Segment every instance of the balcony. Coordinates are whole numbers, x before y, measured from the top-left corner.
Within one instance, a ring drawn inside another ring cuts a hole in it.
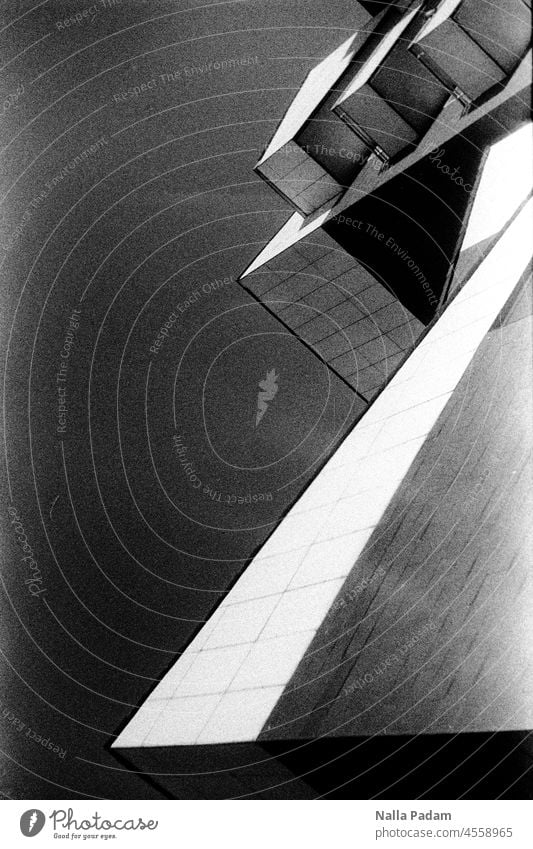
[[[448,0],[417,34],[409,47],[412,54],[451,92],[455,93],[468,104],[476,104],[490,93],[491,96],[503,87],[514,72],[527,51],[531,40],[530,3],[523,0],[501,0],[489,3],[484,0]]]

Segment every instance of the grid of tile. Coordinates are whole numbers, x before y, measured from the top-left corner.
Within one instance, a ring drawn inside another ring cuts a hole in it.
[[[424,19],[418,14],[423,4],[413,1],[402,9],[398,6],[381,16],[381,24],[371,33],[357,33],[352,40],[344,44],[310,74],[255,170],[268,181],[306,217],[330,203],[337,201],[362,169],[373,152],[390,159],[415,148],[441,110],[448,96],[447,89],[407,49],[411,38],[419,29]],[[339,98],[334,82],[345,93]],[[403,84],[397,81],[403,74]],[[322,66],[323,74],[317,73]]]
[[[533,505],[531,452],[533,432],[531,278],[505,308],[493,329],[488,333],[402,483],[269,720],[273,736],[306,739],[310,736],[439,733],[530,728],[533,721],[533,664],[528,648],[531,642],[533,581],[530,568],[533,541],[529,525]]]
[[[333,111],[349,126],[356,132],[370,140],[373,148],[377,146],[389,159],[416,146],[421,136],[427,128],[427,123],[423,130],[415,130],[413,126],[397,108],[394,99],[394,92],[398,93],[398,73],[395,69],[391,77],[381,79],[381,88],[385,88],[385,93],[376,90],[373,85],[374,78],[379,77],[381,71],[391,59],[392,54],[396,57],[396,65],[399,56],[406,52],[409,42],[409,31],[413,34],[419,30],[421,23],[419,14],[422,4],[414,2],[411,9],[406,10],[382,39],[380,43],[334,104]],[[400,101],[420,103],[418,90],[413,97],[408,84],[400,87],[399,97]],[[441,109],[426,114],[426,121],[430,123]],[[389,85],[392,90],[392,103],[389,97]],[[422,79],[418,89],[423,87]],[[418,75],[415,67],[415,77]]]
[[[476,351],[511,294],[530,256],[529,239],[533,209],[530,202],[389,384],[263,546],[258,555],[184,653],[115,742],[116,747],[235,742],[256,739],[266,725],[286,685],[330,609],[425,440],[441,414]]]
[[[338,91],[334,90],[319,109],[305,125],[297,137],[296,142],[311,153],[314,159],[322,165],[344,188],[352,184],[353,180],[368,160],[372,152],[371,147],[366,143],[332,112],[332,106],[337,98]]]
[[[257,166],[256,171],[271,183],[305,215],[311,214],[328,202],[339,198],[344,189],[325,168],[294,142],[290,142],[278,150],[265,162]]]
[[[296,211],[259,253],[244,272],[242,280],[263,268],[266,264],[292,246],[320,231],[324,223],[339,215],[344,214],[352,205],[395,178],[409,167],[413,167],[421,161],[429,150],[437,150],[462,133],[466,133],[484,116],[492,114],[497,124],[501,122],[510,129],[526,120],[527,111],[521,108],[529,102],[528,87],[530,83],[530,54],[520,62],[515,73],[503,91],[493,94],[489,100],[466,113],[463,103],[454,96],[448,100],[438,120],[433,123],[416,152],[390,168],[382,175],[373,167],[364,166],[356,184],[348,189],[339,202],[315,216],[305,219]],[[504,118],[508,104],[512,106],[513,118]]]
[[[367,23],[371,20],[360,6],[355,12],[355,22],[359,21],[361,29],[343,43],[310,72],[256,167],[256,172],[270,183],[304,215],[309,215],[335,199],[339,199],[345,188],[336,178],[338,172],[311,155],[309,148],[318,146],[329,137],[332,127],[331,122],[313,121],[311,133],[309,119],[323,117],[324,109],[329,113],[326,103],[331,97],[331,91],[343,75],[354,73],[350,66],[355,54],[368,37]],[[334,144],[341,148],[348,138],[341,122],[333,116],[333,121],[339,125],[338,132],[334,134]],[[299,143],[302,132],[306,139]],[[326,131],[323,139],[322,130]]]
[[[258,163],[260,166],[285,145],[294,140],[307,121],[320,107],[349,66],[362,43],[366,40],[371,18],[357,3],[354,9],[354,24],[360,28],[355,34],[350,36],[320,63],[310,71],[289,107]]]
[[[312,237],[288,249],[259,271],[241,281],[243,286],[267,306],[304,342],[368,402],[374,398],[393,372],[414,347],[424,327],[396,298],[391,292],[346,252],[337,247],[313,246]]]

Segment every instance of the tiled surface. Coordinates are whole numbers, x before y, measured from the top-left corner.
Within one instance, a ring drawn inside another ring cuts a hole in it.
[[[310,546],[300,566],[291,581],[289,589],[320,583],[324,581],[332,580],[346,577],[353,567],[354,559],[367,541],[369,534],[363,530],[355,533],[350,533],[343,537],[317,542]]]
[[[354,8],[354,25],[360,27],[362,32],[360,37],[352,35],[320,63],[309,73],[291,104],[267,148],[257,165],[262,165],[277,151],[292,140],[306,121],[319,106],[349,64],[364,35],[370,17],[358,3]]]
[[[465,375],[358,563],[358,568],[290,684],[294,692],[283,697],[269,723],[272,736],[305,737],[309,734],[352,734],[438,732],[531,727],[533,675],[528,649],[531,639],[531,581],[529,571],[531,540],[524,538],[531,509],[531,465],[524,464],[531,446],[531,292],[527,310],[513,307],[502,328],[491,331],[477,354],[471,372]],[[528,368],[514,368],[518,359]]]
[[[268,160],[257,167],[257,171],[268,180],[305,215],[313,213],[326,203],[339,198],[343,190],[342,185],[337,182],[334,177],[307,153],[292,141],[271,156]]]
[[[187,698],[177,698],[165,701],[155,723],[148,734],[143,744],[149,746],[175,745],[186,744],[199,735],[220,700],[219,695],[210,695]]]
[[[240,666],[238,674],[232,680],[229,690],[240,690],[274,686],[284,686],[295,670],[302,656],[314,635],[315,631],[302,631],[288,636],[277,637],[262,640],[254,644],[248,654],[244,663]]]
[[[114,745],[121,745],[131,747],[144,745],[148,736],[165,706],[170,703],[170,699],[162,700],[158,700],[154,698],[149,698],[135,714],[117,740]]]
[[[196,656],[190,669],[180,682],[179,687],[180,696],[189,696],[203,694],[207,691],[214,694],[224,692],[228,687],[249,652],[248,645],[246,643],[228,647],[211,649],[207,648]]]
[[[283,688],[279,686],[229,692],[225,693],[220,700],[207,723],[197,738],[197,744],[247,741],[256,739],[262,727],[268,716],[272,703],[278,700]]]
[[[279,594],[286,588],[295,574],[306,552],[306,548],[298,548],[288,552],[284,552],[279,555],[265,556],[262,550],[244,573],[231,591],[230,596],[233,603],[250,599]]]
[[[342,584],[342,579],[335,580],[322,580],[319,584],[303,587],[294,588],[290,585],[279,599],[275,608],[262,633],[264,639],[277,636],[290,635],[304,631],[308,632],[316,628],[318,624],[322,621]]]
[[[526,90],[531,81],[531,56],[529,53],[522,61],[503,91],[497,91],[481,106],[465,114],[460,101],[453,97],[448,100],[444,109],[426,133],[416,151],[381,174],[373,167],[365,167],[355,182],[328,212],[327,206],[320,214],[306,219],[299,213],[295,213],[265,246],[250,264],[243,274],[243,279],[262,268],[269,262],[317,231],[328,221],[338,215],[343,214],[353,205],[383,185],[389,183],[399,175],[422,160],[428,150],[440,148],[453,143],[454,137],[467,132],[482,116],[492,112],[497,124],[501,112],[515,99],[513,107],[519,121],[527,120],[526,115],[529,96]],[[518,94],[525,110],[519,116],[515,98]],[[530,14],[524,3],[526,22]],[[437,14],[431,20],[436,21]]]
[[[152,693],[151,698],[157,700],[172,698],[179,684],[189,669],[196,657],[196,653],[193,647],[189,646],[187,652],[183,654],[180,658],[165,675]]]
[[[311,260],[306,253],[314,242],[312,237],[287,251],[256,273],[246,278],[242,284],[266,305],[300,338],[304,341],[334,370],[367,400],[372,400],[397,366],[413,348],[424,326],[395,297],[350,255],[330,242],[330,249],[320,244],[320,254]]]
[[[402,12],[407,12],[394,21],[389,18],[383,21],[383,26],[376,27],[375,31],[380,33],[380,37],[374,44],[371,54],[362,66],[359,72],[348,82],[337,102],[341,104],[352,97],[369,79],[380,66],[389,53],[400,40],[421,7],[422,3],[407,4],[410,8],[403,7]],[[401,4],[397,4],[397,11],[401,10]]]
[[[334,90],[313,117],[304,127],[297,137],[297,142],[308,149],[314,159],[322,165],[324,169],[344,186],[350,185],[368,158],[371,152],[371,148],[351,130],[331,109],[338,93]]]
[[[531,509],[531,448],[533,440],[531,278],[487,335],[392,500],[269,720],[262,737],[274,739],[330,735],[414,734],[530,728],[533,721],[533,673],[530,650],[533,622],[530,609],[533,590],[530,569],[533,540],[529,532]]]
[[[424,437],[434,432],[435,424],[470,363],[474,353],[508,299],[527,260],[531,213],[531,203],[512,226],[395,377],[318,475],[313,486],[332,487],[330,500],[301,512],[298,501],[260,551],[248,573],[240,579],[186,653],[197,653],[181,682],[204,682],[204,693],[192,696],[179,682],[172,698],[163,702],[150,697],[133,720],[132,738],[139,745],[139,737],[146,732],[144,745],[156,745],[168,733],[168,743],[177,741],[188,743],[244,740],[257,735],[278,701],[284,686],[276,684],[283,668],[288,675],[296,662],[297,645],[303,652],[351,581],[363,578],[358,565],[366,542],[400,487],[405,474],[425,447]],[[234,689],[236,679],[252,681],[250,656],[254,653],[264,665],[264,679],[260,687]],[[287,651],[287,665],[273,659],[267,664],[268,644]],[[456,363],[452,383],[442,363],[451,359]],[[330,570],[334,541],[338,542],[337,572]],[[114,745],[129,746],[129,725]],[[345,488],[340,493],[330,469],[336,468]],[[265,574],[271,561],[276,574],[271,582]],[[150,722],[139,717],[150,705]],[[446,467],[442,479],[456,470]],[[154,704],[163,707],[154,717]],[[226,688],[214,696],[213,687]],[[213,676],[204,674],[211,664]],[[197,675],[195,665],[205,671]]]
[[[315,145],[322,147],[333,145],[338,148],[347,142],[347,135],[339,119],[331,114],[328,107],[324,102],[331,98],[331,90],[346,71],[354,54],[367,38],[369,29],[365,24],[371,19],[360,7],[355,13],[354,24],[361,23],[361,30],[347,40],[310,72],[256,167],[257,172],[271,182],[306,217],[327,203],[339,198],[353,170],[345,173],[344,169],[349,160],[335,157],[335,167],[328,167],[328,163],[322,158],[316,159],[311,155]],[[333,132],[333,122],[339,124],[338,131]],[[313,115],[315,121],[307,122]],[[305,128],[304,136],[300,131]]]
[[[388,15],[371,36],[373,25],[368,23],[309,74],[256,167],[257,172],[272,183],[305,217],[338,198],[362,170],[376,143],[392,157],[407,147],[412,147],[434,116],[426,114],[423,128],[415,130],[393,106],[394,92],[388,102],[364,82],[383,62],[417,12],[417,6],[398,18],[394,14]],[[358,52],[370,36],[372,43],[364,58]],[[407,55],[406,42],[402,40],[396,49]],[[410,53],[403,64],[417,64]],[[435,97],[432,91],[425,99],[434,105]],[[389,84],[396,90],[394,68]],[[340,92],[343,100],[341,111],[337,107]],[[419,69],[419,75],[428,75]],[[435,114],[440,110],[433,108]]]
[[[274,595],[242,602],[234,605],[229,603],[227,599],[223,607],[223,613],[218,624],[206,642],[206,649],[252,642],[258,638],[279,602],[281,595]]]

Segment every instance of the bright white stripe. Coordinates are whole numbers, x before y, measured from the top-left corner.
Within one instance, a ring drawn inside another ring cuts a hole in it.
[[[275,152],[294,138],[298,131],[329,92],[349,64],[360,45],[356,34],[350,37],[310,72],[281,122],[265,152],[257,164],[258,166],[265,162]]]
[[[398,39],[420,9],[423,3],[419,3],[407,14],[384,36],[375,50],[336,102],[332,108],[333,109],[342,104],[358,91],[368,80],[384,60],[388,54],[395,45]]]
[[[344,213],[349,207],[412,166],[428,155],[429,151],[441,147],[459,134],[463,132],[480,118],[529,86],[531,79],[532,55],[530,51],[520,64],[503,91],[497,94],[481,107],[470,112],[461,119],[454,120],[454,116],[449,124],[447,118],[451,113],[447,110],[443,110],[442,117],[437,119],[415,151],[381,174],[373,167],[370,161],[339,201],[328,203],[318,215],[309,216],[309,220],[299,213],[294,213],[278,232],[245,270],[240,279],[243,279],[315,231],[326,221]],[[356,230],[353,238],[357,237]]]
[[[113,745],[117,747],[213,743],[256,739],[370,536],[487,333],[510,296],[531,255],[530,238],[533,222],[533,204],[530,200],[435,325],[268,540],[223,603]],[[315,494],[322,489],[330,495],[316,507]]]
[[[424,27],[420,30],[411,42],[411,44],[417,43],[426,37],[439,26],[443,23],[453,14],[463,0],[443,0],[435,14],[431,17]]]
[[[492,146],[484,165],[480,182],[469,218],[467,230],[462,246],[464,250],[499,232],[531,190],[533,182],[533,139],[532,124],[529,123]]]
[[[268,244],[242,274],[240,279],[243,279],[298,242],[319,228],[328,217],[333,205],[332,201],[327,207],[324,212],[314,217],[309,221],[300,213],[294,213]]]

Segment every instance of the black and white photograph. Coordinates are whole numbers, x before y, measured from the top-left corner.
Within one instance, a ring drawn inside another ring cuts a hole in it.
[[[283,845],[422,846],[530,846],[533,791],[533,438],[531,2],[527,0],[5,0],[0,3],[0,344],[2,365],[0,795],[5,846],[89,839],[143,846],[230,841],[234,847]],[[233,809],[225,801],[265,801],[276,807]],[[336,812],[307,803],[337,800]]]

